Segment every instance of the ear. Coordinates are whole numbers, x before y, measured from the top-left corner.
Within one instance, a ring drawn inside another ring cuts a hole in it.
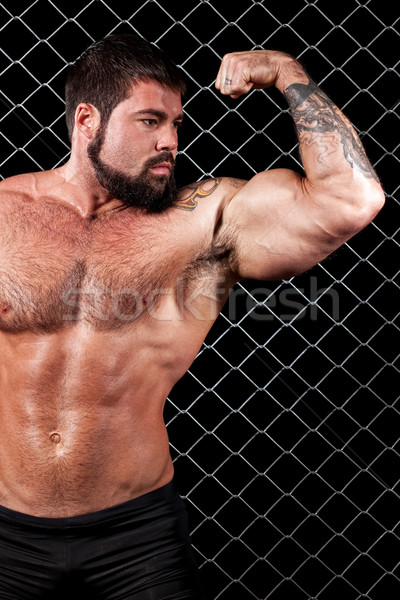
[[[85,103],[80,103],[77,108],[75,114],[75,128],[81,132],[85,137],[89,139],[93,139],[100,125],[101,118],[98,109],[93,106],[93,105]]]

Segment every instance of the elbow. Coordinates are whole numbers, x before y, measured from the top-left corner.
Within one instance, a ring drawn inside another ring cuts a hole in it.
[[[373,205],[374,215],[378,214],[383,207],[385,203],[386,200],[385,195],[383,188],[379,185],[375,190],[373,195],[372,193],[371,204]]]
[[[383,207],[385,202],[385,195],[381,186],[377,184],[368,188],[368,190],[356,190],[348,195],[348,201],[341,204],[343,210],[338,210],[334,219],[336,226],[334,228],[336,236],[348,239],[363,229],[370,224]]]
[[[385,195],[381,185],[375,185],[362,195],[360,201],[356,203],[357,207],[355,217],[354,217],[356,226],[359,230],[362,229],[370,223],[382,209],[385,203]]]

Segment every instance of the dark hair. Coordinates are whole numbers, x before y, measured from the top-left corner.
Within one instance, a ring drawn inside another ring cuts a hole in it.
[[[185,80],[182,72],[165,53],[143,38],[133,33],[111,35],[91,45],[69,68],[67,76],[65,92],[66,110],[66,119],[69,136],[72,137],[76,108],[81,102],[90,103],[100,111],[102,125],[106,124],[114,108],[122,101],[128,97],[132,84],[136,82],[153,80],[168,88],[178,91],[183,95],[186,90]]]

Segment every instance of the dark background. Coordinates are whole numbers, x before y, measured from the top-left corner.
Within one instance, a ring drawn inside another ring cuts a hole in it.
[[[217,94],[213,85],[222,55],[230,51],[262,48],[280,49],[299,57],[314,79],[352,120],[384,185],[388,201],[374,222],[326,261],[300,277],[278,282],[246,281],[236,287],[190,370],[172,391],[165,410],[179,489],[187,499],[194,547],[209,598],[225,600],[392,599],[400,595],[399,404],[399,279],[398,190],[400,122],[399,117],[399,3],[382,0],[335,2],[326,0],[282,2],[244,0],[235,2],[194,0],[176,1],[76,0],[70,1],[22,0],[0,4],[0,176],[59,166],[67,159],[69,150],[63,112],[63,90],[66,67],[93,41],[111,32],[136,31],[168,52],[187,74],[186,124],[181,136],[177,175],[180,185],[208,176],[230,175],[247,178],[264,169],[287,167],[301,172],[295,135],[285,102],[276,90],[254,92],[236,101]]]

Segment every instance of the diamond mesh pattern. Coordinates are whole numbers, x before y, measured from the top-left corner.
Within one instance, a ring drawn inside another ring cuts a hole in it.
[[[92,41],[112,32],[135,30],[167,51],[187,74],[189,91],[185,108],[188,118],[182,137],[177,178],[181,184],[210,175],[233,175],[246,178],[263,169],[285,167],[300,170],[296,140],[285,102],[276,90],[258,91],[236,101],[218,95],[213,86],[220,59],[225,52],[261,47],[282,49],[300,58],[316,81],[348,115],[359,132],[387,193],[387,205],[373,223],[332,257],[302,276],[279,282],[246,281],[236,286],[189,372],[173,389],[165,410],[179,488],[188,502],[194,547],[210,599],[330,600],[334,598],[380,600],[400,595],[400,474],[399,353],[399,211],[398,188],[400,123],[399,114],[399,3],[379,0],[349,0],[345,3],[322,0],[292,2],[199,0],[172,1],[76,0],[7,0],[0,5],[1,50],[0,55],[0,176],[59,166],[68,156],[69,149],[63,113],[63,87],[66,68]]]

